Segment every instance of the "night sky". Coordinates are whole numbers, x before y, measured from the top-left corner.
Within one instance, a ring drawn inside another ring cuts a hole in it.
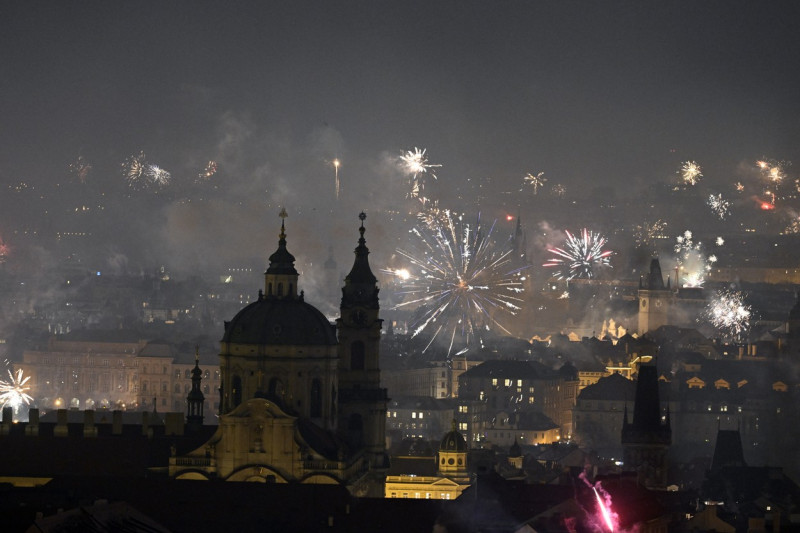
[[[562,183],[569,198],[586,198],[593,190],[631,199],[658,184],[674,182],[684,160],[701,163],[707,190],[728,194],[761,157],[784,162],[788,180],[796,179],[800,126],[800,36],[800,4],[793,2],[540,2],[384,2],[192,2],[47,2],[7,1],[0,5],[0,236],[22,256],[38,245],[45,252],[54,233],[90,229],[91,267],[167,265],[180,270],[211,271],[251,260],[262,263],[275,247],[279,206],[286,206],[290,250],[302,261],[323,261],[331,241],[340,266],[351,261],[360,209],[367,210],[368,239],[375,262],[383,262],[403,237],[418,201],[406,197],[408,176],[396,161],[407,150],[424,149],[439,179],[428,178],[428,190],[445,208],[474,209],[467,197],[473,185],[489,178],[492,184],[480,208],[495,216],[503,210],[521,214],[530,229],[564,224],[546,221],[538,198],[522,186],[525,174],[545,172],[548,187]],[[133,190],[123,178],[122,164],[139,153],[171,174],[170,183],[157,190]],[[333,159],[340,159],[341,196],[335,201]],[[218,172],[204,180],[198,177],[212,160]],[[23,238],[21,228],[35,228],[40,240]],[[91,213],[76,220],[76,207]],[[79,175],[76,162],[92,167]]]

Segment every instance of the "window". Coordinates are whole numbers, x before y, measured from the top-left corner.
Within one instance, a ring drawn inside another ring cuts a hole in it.
[[[421,412],[419,413],[419,417],[417,418],[422,419],[424,414],[425,413]]]
[[[465,431],[468,429],[468,425],[466,422],[463,422],[459,423],[459,430],[464,431]]]
[[[458,408],[458,412],[461,413],[468,413],[468,406],[466,405],[459,405]]]
[[[103,359],[102,362],[102,366],[107,367],[109,366],[109,360],[107,359]]]
[[[417,418],[417,414],[416,412],[412,412],[412,419],[416,419]]]

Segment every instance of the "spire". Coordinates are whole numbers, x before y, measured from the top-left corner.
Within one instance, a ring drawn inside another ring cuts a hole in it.
[[[187,395],[187,421],[189,429],[195,430],[202,426],[204,417],[204,403],[205,399],[201,389],[202,371],[199,367],[199,346],[195,346],[195,366],[191,373],[192,387],[190,391]]]
[[[298,275],[294,267],[294,263],[295,259],[293,255],[289,253],[286,247],[285,219],[288,215],[284,207],[279,214],[282,220],[278,248],[269,258],[270,263],[266,274],[285,274]]]
[[[651,260],[650,270],[647,285],[647,289],[652,290],[664,290],[665,288],[661,269],[659,259],[656,257]]]
[[[361,222],[359,229],[360,235],[357,246],[354,251],[355,259],[352,267],[345,279],[345,286],[343,290],[342,306],[346,307],[355,304],[378,308],[378,298],[377,279],[371,271],[368,260],[369,251],[364,236],[365,231],[364,222],[366,214],[362,212],[358,215]]]
[[[285,219],[288,215],[284,207],[279,214],[282,220],[278,248],[269,258],[269,265],[265,274],[265,278],[264,293],[266,298],[293,299],[297,298],[297,282],[299,275],[294,266],[295,257],[286,249]]]

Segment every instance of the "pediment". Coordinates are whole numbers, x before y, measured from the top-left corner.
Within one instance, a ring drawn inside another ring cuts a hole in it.
[[[259,419],[282,419],[295,420],[296,417],[289,415],[278,406],[275,402],[261,398],[253,398],[241,404],[230,412],[220,417],[223,420],[227,418],[236,419],[244,418]]]

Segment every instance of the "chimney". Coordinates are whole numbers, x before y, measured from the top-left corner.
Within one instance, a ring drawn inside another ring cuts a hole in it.
[[[68,411],[65,409],[57,409],[57,421],[56,425],[54,429],[54,436],[59,437],[64,437],[68,436]]]
[[[83,437],[97,437],[97,428],[94,422],[94,410],[84,410],[84,418]]]
[[[8,435],[10,433],[11,425],[13,422],[13,408],[7,406],[2,408],[2,425],[0,425],[0,434],[4,435]]]
[[[39,408],[31,408],[29,411],[29,421],[26,427],[25,431],[26,435],[33,436],[38,436],[39,432]]]
[[[122,411],[118,410],[114,410],[112,413],[112,435],[122,435],[123,422]]]

